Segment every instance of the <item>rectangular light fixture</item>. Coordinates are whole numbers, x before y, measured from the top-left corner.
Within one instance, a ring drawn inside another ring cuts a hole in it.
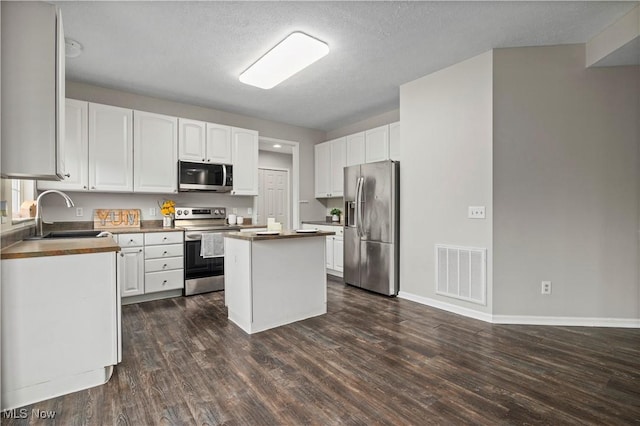
[[[243,83],[265,89],[270,89],[313,63],[328,54],[329,48],[326,43],[300,32],[293,32],[259,59],[239,76],[239,80]]]

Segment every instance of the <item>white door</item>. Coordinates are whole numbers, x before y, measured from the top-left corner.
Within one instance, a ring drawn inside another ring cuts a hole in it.
[[[356,165],[365,163],[365,132],[361,132],[356,134],[350,135],[346,137],[346,166]]]
[[[131,247],[129,248],[123,247],[118,255],[118,260],[117,265],[119,286],[121,290],[121,297],[125,297],[144,294],[144,251],[142,247]]]
[[[133,188],[133,128],[132,124],[133,110],[99,104],[89,103],[89,182],[90,190],[120,192],[131,192]]]
[[[344,192],[343,184],[344,180],[344,168],[346,164],[346,147],[345,138],[340,138],[331,142],[331,189],[330,193],[332,197],[342,197]]]
[[[134,191],[152,193],[177,193],[177,172],[178,128],[177,118],[169,116],[162,115],[139,111],[134,111]]]
[[[178,138],[179,150],[179,159],[183,161],[204,162],[206,158],[206,153],[205,149],[206,145],[206,130],[205,123],[200,121],[179,118],[178,123],[179,121],[179,134]]]
[[[333,269],[340,272],[343,272],[343,237],[333,236]]]
[[[232,164],[232,158],[231,127],[227,126],[210,123],[207,123],[206,130],[206,161],[211,163],[226,164]]]
[[[333,263],[334,261],[334,252],[333,250],[334,246],[333,242],[335,237],[331,236],[327,236],[329,237],[326,237],[326,268],[329,269],[333,269],[334,267]]]
[[[232,195],[258,195],[258,132],[234,127],[232,130],[232,149],[233,171],[233,186]]]
[[[318,144],[314,148],[315,157],[314,155],[315,163],[315,198],[321,198],[330,197],[331,181],[331,143],[329,142]]]
[[[290,229],[289,214],[290,210],[289,183],[288,172],[284,170],[263,169],[259,169],[258,173],[259,179],[259,191],[257,203],[257,224],[266,224],[269,217],[273,217],[277,222],[281,223],[284,229]]]
[[[389,159],[389,125],[385,125],[373,129],[365,131],[365,162],[368,163],[386,160]]]
[[[65,116],[64,162],[67,176],[61,181],[38,181],[38,188],[43,190],[48,189],[71,190],[79,191],[88,190],[88,102],[70,99],[66,99]]]

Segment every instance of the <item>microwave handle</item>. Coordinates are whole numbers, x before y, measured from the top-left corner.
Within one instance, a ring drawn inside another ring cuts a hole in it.
[[[223,171],[223,179],[222,186],[226,186],[227,180],[227,172],[226,165],[224,164],[222,165]]]

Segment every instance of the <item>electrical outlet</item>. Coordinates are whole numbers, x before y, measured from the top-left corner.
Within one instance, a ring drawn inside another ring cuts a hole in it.
[[[233,208],[232,210],[233,214],[237,214],[238,213],[237,208]]]
[[[76,217],[83,217],[83,208],[81,207],[76,207]]]
[[[149,211],[149,215],[153,217],[154,216],[156,216],[156,208],[150,208]]]
[[[251,208],[247,208],[247,213],[248,215],[252,215],[253,211],[253,209]]]
[[[485,206],[469,206],[468,209],[468,218],[473,219],[484,219],[485,217]]]
[[[542,281],[541,284],[541,294],[546,295],[550,295],[552,291],[552,285],[551,281]]]

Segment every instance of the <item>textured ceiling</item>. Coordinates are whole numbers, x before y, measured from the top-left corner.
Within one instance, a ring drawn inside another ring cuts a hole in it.
[[[67,60],[67,75],[69,79],[300,126],[328,131],[399,107],[399,85],[493,48],[579,43],[584,43],[635,6],[637,2],[260,2],[110,2],[54,2],[62,8],[66,36],[79,41],[85,47],[81,57]],[[271,90],[264,90],[239,83],[238,75],[264,53],[293,31],[303,31],[328,43],[331,49],[329,55]]]

